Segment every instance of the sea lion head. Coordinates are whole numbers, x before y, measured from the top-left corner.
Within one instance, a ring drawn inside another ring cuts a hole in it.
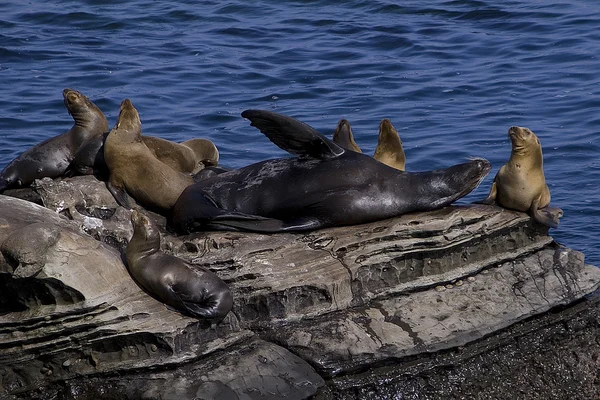
[[[134,236],[137,236],[144,240],[150,240],[154,239],[159,238],[159,232],[151,222],[148,217],[141,212],[137,210],[133,210],[131,217],[131,221],[134,228]]]
[[[214,166],[218,165],[219,157],[219,152],[215,144],[211,140],[202,138],[196,138],[184,142],[181,144],[191,149],[194,153],[197,159],[205,166]]]
[[[138,111],[133,105],[130,99],[126,99],[121,102],[119,116],[116,124],[111,132],[116,134],[122,140],[129,142],[141,142],[141,122]]]
[[[65,106],[77,125],[85,128],[94,125],[95,129],[103,132],[108,130],[108,122],[102,111],[84,95],[76,90],[67,88],[63,90],[64,102]]]
[[[439,176],[432,181],[432,185],[435,189],[440,203],[448,204],[448,200],[453,201],[462,197],[474,190],[478,186],[491,170],[491,164],[488,160],[481,158],[474,158],[467,162],[455,165],[447,169],[434,172],[442,172]]]
[[[345,119],[341,119],[338,123],[333,135],[333,141],[344,148],[350,150],[360,153],[362,153],[360,148],[354,140],[352,131],[349,122]]]
[[[530,129],[523,127],[513,126],[508,129],[508,134],[511,140],[513,153],[520,155],[526,155],[538,149],[541,149],[541,145],[538,138]]]
[[[378,144],[374,154],[374,158],[383,163],[391,167],[404,171],[406,162],[406,159],[401,140],[397,131],[392,124],[390,120],[386,118],[381,121],[379,128]]]

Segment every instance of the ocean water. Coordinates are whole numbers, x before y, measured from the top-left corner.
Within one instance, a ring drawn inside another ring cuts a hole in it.
[[[239,115],[246,108],[264,108],[297,117],[329,136],[340,118],[348,119],[362,151],[372,154],[376,145],[379,120],[389,117],[401,135],[407,156],[407,170],[416,171],[446,167],[477,155],[491,160],[494,169],[478,189],[462,202],[485,198],[497,169],[510,157],[509,126],[527,126],[537,134],[543,145],[546,179],[551,191],[553,206],[561,207],[565,214],[558,229],[551,231],[558,242],[584,252],[588,262],[600,266],[599,228],[600,216],[600,11],[596,1],[391,1],[212,1],[80,0],[76,1],[6,0],[0,2],[0,169],[28,147],[71,128],[73,122],[63,105],[61,91],[68,87],[82,91],[104,111],[111,125],[115,124],[120,102],[129,97],[140,112],[144,133],[178,141],[199,137],[211,138],[219,148],[223,165],[236,167],[285,154]]]

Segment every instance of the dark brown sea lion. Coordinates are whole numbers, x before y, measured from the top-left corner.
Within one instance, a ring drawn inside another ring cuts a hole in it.
[[[170,210],[183,190],[194,182],[192,177],[175,170],[155,157],[141,137],[141,122],[137,111],[129,99],[125,99],[121,104],[118,122],[106,138],[104,145],[104,158],[109,170],[108,188],[120,205],[129,208],[134,207],[129,197],[130,196],[145,206],[164,213]]]
[[[198,318],[205,318],[217,320],[223,319],[231,309],[233,304],[233,299],[230,291],[226,284],[214,273],[199,266],[192,265],[172,255],[168,255],[160,250],[160,235],[157,229],[143,213],[134,210],[131,217],[134,233],[126,249],[127,266],[130,273],[140,286],[156,299],[176,309],[186,315]]]
[[[101,110],[85,96],[76,90],[63,89],[64,103],[75,122],[72,128],[63,134],[48,139],[25,151],[5,167],[0,174],[0,193],[6,189],[31,185],[34,180],[46,177],[55,178],[63,174],[73,159],[77,150],[83,142],[92,137],[100,136],[109,129],[107,120]]]
[[[354,140],[352,131],[349,122],[345,119],[341,119],[338,123],[333,135],[333,142],[337,144],[345,149],[354,151],[362,154],[362,150],[359,147]]]
[[[549,189],[546,183],[543,168],[543,158],[541,144],[537,136],[528,128],[513,126],[508,132],[512,145],[512,151],[508,162],[502,166],[495,177],[488,197],[479,203],[486,204],[497,204],[505,208],[524,212],[529,211],[533,219],[549,227],[556,228],[563,211],[549,206],[551,198]]]
[[[405,168],[406,159],[401,140],[397,131],[392,124],[389,119],[383,119],[380,124],[379,129],[378,144],[375,151],[374,156],[375,159],[389,166],[404,172]]]
[[[308,125],[288,116],[262,110],[247,110],[241,114],[277,145],[298,157],[267,160],[205,179],[185,189],[175,204],[172,217],[173,227],[182,232],[209,229],[227,229],[266,232],[299,231],[364,223],[389,218],[410,212],[432,210],[448,205],[472,191],[488,173],[491,167],[487,160],[477,159],[441,170],[416,173],[399,171],[383,164],[364,154],[346,150],[325,137]]]

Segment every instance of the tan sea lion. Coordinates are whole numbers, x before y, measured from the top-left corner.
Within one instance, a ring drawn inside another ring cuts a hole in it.
[[[389,166],[397,169],[403,171],[405,170],[406,159],[401,140],[397,131],[392,124],[389,119],[383,119],[380,124],[378,142],[374,155],[375,159]]]
[[[338,123],[333,135],[333,142],[337,144],[346,149],[361,153],[363,152],[354,140],[351,128],[349,122],[345,119],[341,119]]]
[[[487,198],[479,203],[486,204],[497,204],[505,208],[524,212],[529,211],[533,219],[538,222],[553,228],[557,227],[562,214],[561,210],[549,207],[551,198],[549,189],[546,183],[543,168],[543,158],[541,144],[536,135],[528,128],[514,126],[507,130],[512,143],[512,151],[509,161],[501,167],[492,184],[490,192]]]
[[[198,138],[189,140],[182,143],[178,143],[160,138],[151,136],[141,136],[144,142],[157,158],[174,169],[181,172],[188,173],[195,173],[207,166],[213,166],[217,165],[219,157],[218,151],[213,142],[207,139]]]
[[[219,152],[213,142],[207,139],[197,138],[179,143],[156,137],[142,135],[142,140],[157,158],[175,170],[180,172],[194,174],[209,166],[217,166],[219,158]],[[103,154],[105,135],[91,138],[81,145],[67,171],[67,176],[93,174],[102,179],[108,174]]]
[[[104,144],[104,158],[109,171],[109,178],[107,186],[119,204],[128,208],[133,208],[129,195],[144,205],[163,212],[170,210],[183,190],[194,182],[192,177],[175,170],[168,165],[156,158],[141,138],[141,123],[138,112],[129,99],[125,99],[121,104],[119,117],[117,123],[108,135]]]
[[[0,193],[6,189],[28,186],[36,179],[47,177],[54,178],[61,176],[66,170],[73,159],[77,150],[83,142],[92,137],[100,136],[109,129],[106,118],[100,109],[85,96],[76,90],[64,89],[63,93],[64,103],[69,113],[73,118],[75,123],[71,129],[64,133],[46,140],[25,151],[5,167],[0,174]]]
[[[217,166],[219,159],[219,152],[215,144],[211,140],[202,138],[196,138],[194,139],[188,140],[181,143],[181,145],[188,147],[194,152],[197,161],[201,163],[204,167]],[[197,172],[196,170],[191,172]]]
[[[233,299],[229,288],[216,274],[202,267],[190,264],[174,256],[160,251],[160,235],[158,230],[144,214],[134,209],[131,217],[134,233],[126,249],[126,257],[128,270],[134,279],[151,295],[158,300],[176,309],[182,313],[196,318],[223,319],[231,309],[233,304]]]

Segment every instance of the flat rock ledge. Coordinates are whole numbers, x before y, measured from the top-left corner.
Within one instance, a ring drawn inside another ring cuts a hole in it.
[[[32,188],[0,196],[0,398],[15,399],[359,399],[434,398],[505,399],[509,393],[523,399],[600,398],[599,362],[600,268],[585,264],[583,254],[555,243],[545,227],[536,224],[525,214],[489,206],[463,205],[356,226],[320,230],[308,233],[267,235],[236,232],[205,232],[182,236],[170,234],[163,216],[147,213],[163,229],[162,250],[215,272],[230,286],[236,302],[231,313],[216,326],[175,313],[142,291],[128,274],[121,253],[132,234],[129,211],[117,205],[103,183],[92,177],[37,181]]]

